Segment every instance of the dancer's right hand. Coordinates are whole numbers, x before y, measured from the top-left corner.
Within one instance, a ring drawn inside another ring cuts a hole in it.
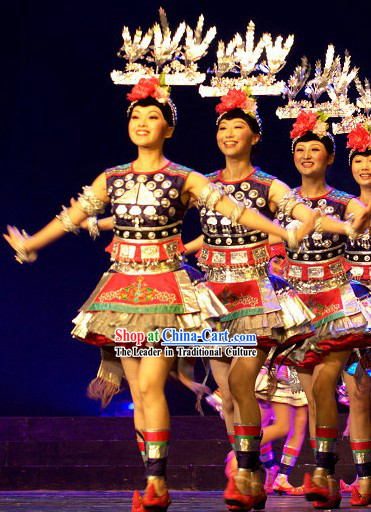
[[[30,238],[25,231],[20,232],[15,226],[11,226],[7,225],[8,234],[3,234],[3,236],[10,246],[14,249],[16,253],[21,253],[19,252],[25,251],[27,256],[27,260],[30,262],[37,260],[37,255],[36,251],[29,251],[27,248],[27,242]]]

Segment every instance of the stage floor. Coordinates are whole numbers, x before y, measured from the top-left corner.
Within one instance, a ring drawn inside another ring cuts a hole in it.
[[[35,491],[33,492],[0,492],[0,512],[6,512],[16,510],[20,512],[131,512],[131,493],[125,492],[65,492],[61,491],[49,492]],[[168,512],[227,512],[222,499],[222,492],[198,492],[172,491],[173,502]],[[313,510],[310,503],[306,502],[303,497],[291,497],[269,496],[266,507],[267,512],[297,512],[301,510]],[[342,501],[341,508],[343,512],[351,511],[355,512],[365,510],[365,508],[349,507],[349,494]]]

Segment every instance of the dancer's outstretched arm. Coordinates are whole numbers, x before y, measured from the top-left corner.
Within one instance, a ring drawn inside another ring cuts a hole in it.
[[[8,226],[8,234],[3,235],[7,242],[12,246],[14,250],[18,251],[21,244],[23,250],[28,254],[36,254],[39,250],[52,243],[63,236],[66,232],[66,226],[57,218],[55,218],[31,237],[21,234],[17,228]],[[92,191],[98,200],[105,204],[109,203],[109,198],[107,194],[106,185],[106,176],[104,172],[96,178],[91,187]],[[72,206],[64,211],[71,223],[77,227],[86,219],[89,215],[82,210],[80,201],[76,201]]]
[[[245,208],[238,219],[238,223],[243,225],[249,229],[255,229],[270,234],[276,235],[288,241],[290,235],[288,230],[276,225],[268,218],[249,208]],[[183,194],[188,194],[198,200],[205,192],[207,186],[211,186],[210,182],[202,175],[192,171],[188,176],[183,189]],[[225,195],[215,204],[215,210],[229,218],[232,216],[236,209],[236,203]],[[313,230],[315,217],[313,215],[313,219],[307,219],[303,225],[297,230],[296,234],[297,240],[301,240]]]

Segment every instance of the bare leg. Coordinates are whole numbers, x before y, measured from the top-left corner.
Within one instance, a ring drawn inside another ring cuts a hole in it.
[[[257,357],[247,358],[238,358],[232,366],[229,378],[229,385],[232,395],[235,399],[239,407],[240,423],[259,425],[261,424],[261,419],[259,407],[255,394],[255,382],[260,370],[264,363],[267,357],[268,351],[257,349]]]
[[[162,353],[161,357],[142,357],[139,372],[139,388],[143,406],[146,430],[170,430],[170,417],[164,390],[165,384],[169,373],[175,358],[166,358]],[[163,495],[167,489],[164,477],[157,477],[151,480],[155,487],[157,495]]]
[[[289,474],[295,465],[297,458],[299,454],[306,434],[307,414],[307,406],[296,407],[290,406],[290,430],[285,442],[279,470],[276,479],[276,484],[282,487],[292,488],[288,481]]]
[[[251,358],[238,358],[231,368],[229,379],[230,390],[238,405],[240,420],[244,430],[249,426],[257,433],[252,436],[258,435],[261,427],[261,419],[259,407],[255,394],[255,383],[259,372],[267,357],[267,351],[258,348],[257,353],[257,357]],[[245,452],[245,447],[242,451],[238,449],[236,438],[236,450],[237,456],[242,458],[238,459],[239,469],[235,481],[241,493],[246,495],[249,494],[253,496],[257,495],[261,492],[262,484],[260,478],[260,472],[252,468],[255,464],[255,459],[259,459],[259,453],[254,450],[259,450],[258,444],[254,447],[252,451]],[[250,454],[247,459],[243,459],[248,452]],[[255,445],[253,441],[251,446]]]
[[[354,447],[354,443],[361,441],[365,442],[366,441],[370,442],[371,438],[370,409],[370,382],[367,377],[357,385],[353,376],[351,376],[345,372],[343,372],[343,376],[348,392],[350,409],[349,413],[350,431],[350,437],[352,448],[354,455],[357,460],[357,454],[353,450],[360,447]],[[361,494],[371,494],[371,478],[362,478],[358,480],[359,490]],[[362,470],[358,472],[359,476],[365,477]],[[357,466],[357,468],[361,468],[361,466]]]
[[[367,382],[362,383],[357,387],[354,377],[343,371],[343,377],[349,394],[350,416],[350,437],[353,439],[371,439],[370,410],[370,390]]]
[[[313,395],[316,406],[316,425],[320,427],[324,427],[330,431],[336,431],[338,426],[338,417],[335,391],[338,379],[345,364],[350,354],[350,351],[329,352],[323,359],[323,363],[315,368],[313,374]],[[330,468],[328,452],[317,451],[317,466],[319,456],[327,456],[326,463],[322,462],[314,472],[313,481],[317,486],[322,487],[327,486],[328,482],[327,476],[334,470]],[[333,437],[331,435],[323,437]]]
[[[315,439],[315,428],[316,422],[315,407],[315,403],[312,391],[312,380],[313,370],[311,370],[296,368],[297,372],[300,383],[306,395],[308,402],[309,431],[310,437],[311,439]]]
[[[134,424],[136,431],[141,432],[145,431],[145,422],[143,410],[143,406],[141,397],[139,389],[139,371],[141,359],[139,358],[127,358],[121,358],[121,362],[124,369],[125,375],[129,385],[131,395],[134,405]],[[141,443],[142,439],[141,436],[137,434],[137,441]]]
[[[335,393],[336,385],[342,370],[350,354],[350,351],[329,352],[323,359],[323,363],[315,367],[313,374],[313,395],[316,407],[316,424],[337,427],[338,423],[338,417]]]
[[[274,415],[271,402],[264,402],[264,407],[261,406],[261,403],[259,403],[259,407],[261,415],[261,426],[263,430],[267,428],[271,419],[274,418]],[[262,444],[267,444],[263,442],[264,436],[264,430],[263,432],[263,436],[261,445]]]
[[[222,397],[223,403],[223,411],[226,428],[228,433],[234,432],[234,406],[232,396],[229,387],[229,375],[231,367],[231,360],[215,359],[211,359],[210,362],[211,369],[215,380],[219,388]]]
[[[308,407],[306,405],[298,407],[292,407],[291,411],[293,418],[291,423],[292,427],[286,440],[286,444],[300,450],[302,446],[305,437],[307,421],[308,413]]]
[[[287,404],[275,402],[271,402],[272,407],[275,419],[273,423],[264,428],[263,433],[261,444],[263,445],[285,436],[289,433],[290,427],[290,421],[291,409],[289,405]]]

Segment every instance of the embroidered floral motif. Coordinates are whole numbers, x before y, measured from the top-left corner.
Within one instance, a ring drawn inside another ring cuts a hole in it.
[[[259,298],[249,295],[243,297],[239,297],[238,295],[231,293],[226,286],[218,297],[227,308],[228,309],[232,309],[238,306],[257,307],[259,306]]]
[[[115,299],[125,302],[139,303],[150,302],[155,300],[172,304],[176,301],[176,294],[165,291],[160,291],[154,288],[149,287],[142,276],[138,276],[129,286],[108,292],[102,293],[99,298],[99,302],[109,302]]]
[[[253,296],[248,295],[246,296],[241,298],[233,305],[235,306],[239,306],[239,305],[251,307],[258,307],[259,305],[259,301],[257,297],[253,297]]]
[[[235,301],[238,301],[238,295],[231,293],[230,289],[228,287],[224,287],[220,294],[218,297],[224,305],[225,304],[229,304]]]

